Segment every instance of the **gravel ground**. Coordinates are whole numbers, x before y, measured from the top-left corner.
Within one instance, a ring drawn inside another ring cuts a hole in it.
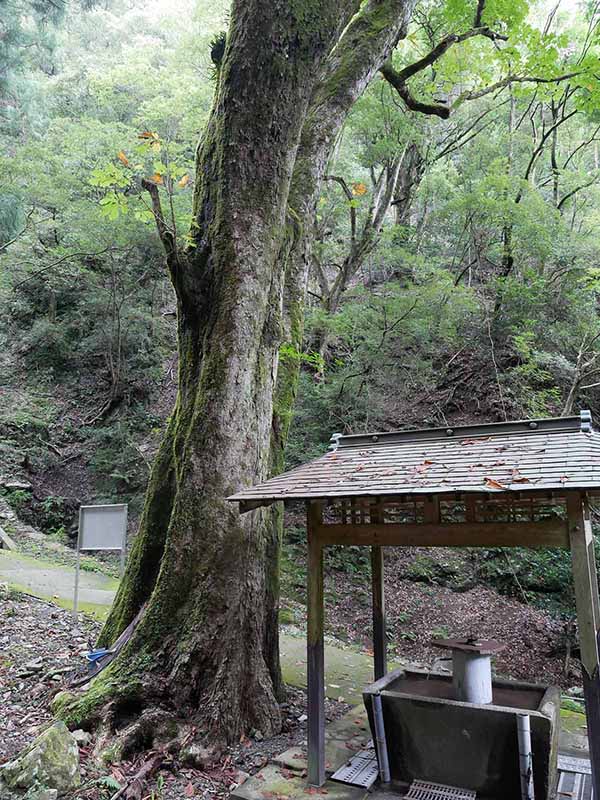
[[[49,722],[48,702],[56,692],[62,688],[73,673],[86,665],[84,655],[100,627],[94,619],[82,617],[76,628],[71,613],[42,600],[10,591],[0,585],[0,709],[0,760],[5,760],[29,742]]]
[[[0,587],[0,762],[7,761],[24,747],[50,723],[49,700],[85,669],[85,654],[101,627],[95,619],[82,616],[75,629],[71,613],[41,600]],[[260,769],[274,756],[291,747],[300,746],[306,738],[306,697],[304,691],[289,687],[286,702],[281,705],[283,720],[282,734],[265,740],[259,732],[244,738],[236,745],[216,755],[213,763],[201,769],[189,768],[175,760],[166,760],[159,773],[146,785],[144,796],[151,800],[180,800],[186,797],[218,798],[228,796],[232,787]],[[132,760],[101,769],[91,757],[92,744],[80,747],[82,787],[70,797],[85,800],[109,800],[123,783],[132,779],[149,755],[145,753]],[[326,714],[329,720],[337,719],[350,708],[347,704],[327,700]]]
[[[435,584],[406,579],[406,567],[419,553],[406,550],[386,552],[386,596],[390,649],[403,658],[430,665],[441,653],[430,645],[431,637],[467,635],[500,639],[510,645],[496,660],[497,673],[536,682],[555,683],[565,687],[581,684],[578,661],[572,660],[565,674],[563,624],[546,613],[479,585],[460,592]],[[47,602],[0,587],[0,762],[11,757],[34,738],[52,719],[47,707],[52,696],[85,668],[84,655],[94,641],[100,626],[96,620],[81,615],[76,628],[70,613]],[[284,723],[281,735],[265,740],[258,732],[215,756],[214,761],[196,770],[176,761],[166,761],[158,774],[146,784],[144,798],[151,800],[179,800],[186,797],[219,798],[228,796],[232,787],[265,765],[272,757],[289,748],[302,745],[306,735],[306,700],[304,691],[290,688],[282,709]],[[329,570],[327,577],[327,634],[369,651],[371,647],[371,615],[368,571],[361,570],[354,574]],[[83,787],[71,797],[86,800],[109,800],[124,782],[129,782],[150,754],[140,754],[136,759],[101,769],[91,757],[92,744],[80,748]],[[287,602],[300,629],[305,623],[302,574],[297,578],[297,600]],[[328,701],[327,717],[334,720],[348,709],[347,704]]]

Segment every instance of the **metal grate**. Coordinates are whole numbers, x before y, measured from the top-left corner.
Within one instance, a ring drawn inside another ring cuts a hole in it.
[[[591,763],[589,759],[564,755],[559,753],[557,766],[560,771],[587,774],[591,774]]]
[[[593,792],[591,772],[591,764],[588,759],[568,756],[559,753],[558,762],[559,778],[557,792],[557,797],[561,800],[592,800],[593,796]]]
[[[573,772],[562,772],[561,770],[558,784],[557,797],[561,800],[592,800],[593,795],[592,790],[592,780],[591,775]]]
[[[377,779],[379,772],[377,760],[374,750],[370,748],[358,752],[332,775],[332,779],[344,783],[358,786],[369,789]]]
[[[477,796],[475,791],[467,789],[430,782],[418,780],[414,780],[410,787],[408,794],[405,796],[405,800],[474,800]]]

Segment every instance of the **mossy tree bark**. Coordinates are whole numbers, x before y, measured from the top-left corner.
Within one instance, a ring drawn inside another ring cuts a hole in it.
[[[114,729],[125,719],[153,707],[191,717],[217,737],[232,741],[253,726],[267,735],[279,730],[279,664],[277,632],[279,523],[266,509],[243,515],[224,498],[279,468],[295,391],[297,364],[287,365],[278,373],[278,353],[283,339],[291,339],[299,348],[310,245],[310,221],[329,151],[352,104],[395,45],[405,25],[410,5],[406,0],[235,0],[212,113],[198,152],[191,247],[182,248],[162,216],[157,188],[148,185],[178,302],[179,388],[177,402],[151,474],[142,520],[113,609],[99,641],[106,646],[147,606],[129,641],[83,696],[59,702],[56,712],[72,724],[103,722]],[[329,110],[326,126],[320,112]]]

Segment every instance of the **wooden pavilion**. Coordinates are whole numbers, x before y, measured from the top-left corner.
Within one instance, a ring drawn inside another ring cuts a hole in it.
[[[383,546],[451,547],[563,547],[571,550],[594,794],[600,798],[600,698],[599,653],[600,609],[589,500],[600,493],[600,433],[593,431],[590,412],[582,411],[580,417],[532,420],[485,425],[333,437],[330,452],[309,463],[231,496],[228,500],[239,501],[241,513],[275,502],[305,500],[307,508],[308,560],[308,784],[321,787],[325,780],[323,549],[331,545],[365,545],[371,547],[374,657],[375,680],[386,674],[386,647]]]

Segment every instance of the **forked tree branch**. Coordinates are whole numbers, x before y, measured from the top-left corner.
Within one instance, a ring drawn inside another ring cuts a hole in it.
[[[414,75],[420,72],[437,61],[454,45],[466,41],[471,38],[481,36],[491,39],[493,41],[499,40],[506,41],[508,37],[506,35],[495,32],[487,26],[479,26],[471,29],[461,34],[451,34],[445,37],[426,55],[422,58],[398,71],[396,73],[399,80],[404,82]]]
[[[157,184],[150,180],[144,178],[141,183],[142,187],[149,193],[152,205],[152,211],[161,243],[162,243],[168,258],[174,256],[174,237],[172,232],[165,221],[161,204],[159,190]]]
[[[402,79],[397,71],[388,63],[382,67],[380,71],[382,75],[388,82],[393,87],[409,109],[424,114],[437,116],[443,119],[447,119],[450,114],[450,109],[447,105],[425,103],[414,98],[411,93],[406,82]]]
[[[502,89],[514,83],[531,83],[544,84],[559,83],[577,76],[579,72],[573,72],[550,78],[528,76],[510,75],[483,89],[462,93],[452,105],[440,103],[429,103],[416,99],[412,94],[407,84],[408,79],[432,65],[453,46],[474,37],[481,36],[488,38],[492,41],[507,41],[508,37],[482,25],[482,17],[485,6],[485,0],[478,0],[473,28],[461,34],[451,34],[445,37],[423,57],[399,70],[395,69],[389,60],[380,70],[383,77],[396,91],[409,109],[423,114],[437,116],[446,120],[453,109],[466,100],[473,100]]]
[[[452,105],[452,108],[455,108],[464,101],[478,99],[486,95],[507,87],[515,83],[551,84],[553,83],[558,84],[577,76],[579,72],[570,72],[551,78],[547,78],[531,76],[510,75],[482,89],[468,92],[462,93]]]

